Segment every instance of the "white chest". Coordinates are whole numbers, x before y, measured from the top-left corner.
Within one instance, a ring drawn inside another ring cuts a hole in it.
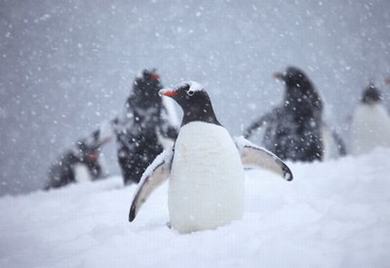
[[[74,169],[75,174],[75,178],[76,182],[80,183],[81,182],[92,181],[92,178],[88,169],[84,164],[75,164]]]
[[[376,147],[390,147],[390,119],[385,109],[382,105],[376,105],[360,105],[356,110],[354,114],[351,130],[352,138],[352,152],[355,154],[367,153]]]
[[[199,122],[193,122],[182,127],[176,142],[169,187],[169,195],[168,200],[171,225],[180,232],[188,232],[205,229],[211,229],[225,224],[241,217],[243,212],[244,194],[244,172],[241,163],[240,157],[233,141],[226,129],[217,125]]]

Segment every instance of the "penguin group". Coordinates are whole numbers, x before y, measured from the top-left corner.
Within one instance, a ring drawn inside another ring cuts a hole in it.
[[[255,120],[244,131],[242,137],[233,137],[217,118],[208,91],[200,84],[194,81],[184,82],[173,88],[164,88],[156,69],[147,69],[135,78],[130,95],[126,101],[123,113],[110,121],[110,137],[105,139],[96,138],[92,151],[100,150],[101,146],[114,138],[117,145],[117,159],[125,185],[138,184],[130,206],[129,221],[134,221],[142,205],[157,187],[168,180],[168,196],[169,226],[181,233],[212,229],[225,225],[242,217],[244,210],[244,168],[258,168],[268,170],[277,174],[287,181],[293,180],[293,173],[284,161],[312,162],[325,160],[333,149],[339,157],[349,152],[356,154],[364,153],[378,146],[390,146],[390,120],[382,101],[382,94],[372,83],[365,89],[362,98],[353,115],[351,122],[350,145],[346,145],[341,137],[324,119],[324,101],[316,87],[304,71],[296,67],[290,66],[283,72],[274,73],[274,78],[282,82],[285,87],[283,99],[280,104]],[[48,188],[60,187],[75,181],[74,166],[81,163],[87,166],[90,174],[95,174],[95,178],[101,177],[101,169],[90,161],[90,150],[83,149],[78,145],[78,149],[66,152],[52,168],[49,173],[50,181]],[[263,129],[264,134],[258,145],[249,140],[257,129]],[[181,124],[172,103],[176,103],[182,112]]]
[[[349,153],[356,155],[369,152],[378,147],[390,147],[390,120],[388,112],[382,101],[382,95],[379,89],[371,82],[363,92],[361,99],[351,117],[351,121],[346,123],[349,129],[348,138],[349,143],[347,145],[339,134],[323,119],[324,101],[312,82],[304,72],[297,67],[289,66],[284,73],[274,73],[274,78],[283,82],[285,86],[284,96],[281,104],[274,108],[269,112],[261,116],[245,129],[244,136],[249,139],[257,129],[263,128],[264,132],[261,144],[284,160],[307,162],[321,161],[332,156],[343,156]],[[389,77],[384,83],[390,84]]]
[[[179,232],[184,233],[215,228],[241,218],[244,210],[244,167],[254,167],[265,168],[275,172],[289,181],[293,179],[293,175],[288,167],[282,160],[272,153],[251,143],[243,138],[233,138],[217,119],[207,91],[199,84],[195,82],[188,82],[180,85],[176,88],[161,90],[160,94],[174,99],[180,106],[183,111],[183,118],[177,139],[173,147],[166,150],[156,158],[143,175],[130,209],[129,220],[133,221],[139,209],[153,190],[169,178],[168,202],[170,222],[170,226]]]
[[[58,158],[51,166],[48,173],[49,179],[43,189],[57,188],[84,180],[94,181],[103,178],[108,177],[106,173],[101,172],[100,153],[102,146],[113,140],[116,142],[118,164],[122,174],[123,181],[125,185],[138,183],[144,171],[157,155],[161,153],[166,145],[173,143],[177,136],[176,115],[169,102],[162,100],[158,93],[162,86],[159,75],[155,69],[144,69],[134,80],[130,94],[125,103],[122,113],[105,123],[86,138],[81,139],[74,145],[62,154]]]
[[[157,186],[168,180],[168,196],[169,226],[182,233],[216,228],[241,218],[244,210],[243,199],[245,191],[243,181],[244,176],[243,171],[245,167],[270,169],[289,181],[293,179],[293,174],[283,160],[308,162],[325,160],[328,148],[332,143],[340,157],[347,153],[346,145],[340,135],[331,129],[323,117],[323,100],[311,81],[303,71],[296,67],[288,67],[284,73],[275,73],[274,77],[285,84],[285,93],[281,104],[259,118],[244,131],[244,137],[233,138],[216,117],[210,98],[204,87],[195,82],[186,82],[174,88],[160,90],[160,95],[174,99],[183,111],[182,123],[175,144],[162,152],[144,172],[132,201],[129,214],[129,221],[133,222],[142,205]],[[362,113],[373,120],[364,119],[360,120],[356,114],[352,123],[353,129],[360,121],[371,124],[368,132],[377,127],[378,135],[382,137],[382,143],[371,136],[372,143],[365,147],[389,146],[390,133],[385,127],[380,130],[375,124],[381,122],[387,124],[388,116],[380,102],[381,98],[379,91],[371,84],[365,91],[361,102],[365,109]],[[247,140],[256,128],[266,127],[262,142],[263,148]],[[356,144],[365,135],[361,133],[352,139]],[[363,130],[367,130],[367,125],[362,125]],[[350,148],[358,147],[353,143]]]

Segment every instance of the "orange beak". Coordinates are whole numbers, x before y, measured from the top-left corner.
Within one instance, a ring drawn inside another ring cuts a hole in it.
[[[177,91],[172,89],[163,89],[159,91],[159,94],[162,96],[173,97],[177,96]]]

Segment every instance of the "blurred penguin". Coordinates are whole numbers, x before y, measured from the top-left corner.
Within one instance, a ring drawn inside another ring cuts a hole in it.
[[[135,80],[133,84],[133,89],[126,102],[124,114],[113,121],[113,128],[117,139],[118,151],[117,155],[123,178],[125,184],[137,183],[145,170],[151,163],[163,150],[165,144],[171,142],[177,138],[177,129],[169,118],[168,111],[161,98],[158,93],[162,86],[159,76],[155,69],[150,70],[144,70]]]
[[[284,73],[275,73],[274,78],[282,81],[285,85],[285,92],[282,104],[275,108],[270,112],[262,116],[246,129],[244,136],[250,137],[255,129],[265,126],[265,133],[263,139],[263,145],[268,149],[284,160],[301,161],[309,162],[323,159],[324,146],[322,140],[322,128],[323,124],[322,119],[323,103],[317,91],[310,80],[304,72],[295,67],[288,67]]]
[[[44,189],[58,188],[73,183],[84,181],[95,181],[107,177],[100,162],[101,154],[101,147],[106,143],[110,141],[110,137],[105,137],[101,135],[101,131],[99,128],[89,136],[76,142],[74,146],[66,151],[59,157],[55,163],[53,163],[49,170],[49,180]]]
[[[382,98],[381,93],[375,85],[371,82],[363,92],[363,95],[352,116],[351,131],[351,152],[356,155],[366,153],[377,147],[390,147],[390,119],[385,107],[382,102]]]

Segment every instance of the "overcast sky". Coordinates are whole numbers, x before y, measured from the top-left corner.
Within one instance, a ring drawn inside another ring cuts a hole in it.
[[[335,127],[340,128],[356,104],[362,90],[372,78],[384,92],[388,103],[390,89],[384,86],[383,79],[390,74],[390,0],[364,1],[308,1],[222,1],[178,1],[95,1],[72,1],[48,0],[36,1],[0,0],[0,187],[0,194],[24,192],[41,188],[45,181],[48,167],[63,150],[79,138],[89,133],[103,121],[111,118],[121,111],[126,97],[129,93],[134,76],[145,67],[158,67],[164,85],[176,84],[180,80],[195,80],[204,84],[209,91],[220,121],[234,134],[240,134],[242,128],[280,102],[284,87],[272,79],[272,73],[283,69],[288,65],[295,65],[307,72],[326,101],[326,118]],[[111,171],[116,173],[115,154],[112,146],[106,153]]]

